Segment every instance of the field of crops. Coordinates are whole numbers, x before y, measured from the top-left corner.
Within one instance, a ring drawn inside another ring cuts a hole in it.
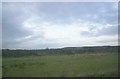
[[[3,74],[2,72],[3,77],[97,77],[106,76],[110,77],[114,76],[118,76],[118,55],[116,53],[110,54],[102,53],[98,54],[100,53],[96,54],[81,54],[67,55],[49,56],[38,56],[24,57],[14,58],[16,57],[7,58],[9,57],[3,58],[3,64],[2,68],[3,70]]]

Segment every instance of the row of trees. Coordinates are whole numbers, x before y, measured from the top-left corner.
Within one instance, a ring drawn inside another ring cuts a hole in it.
[[[89,53],[114,53],[118,52],[119,46],[98,46],[94,47],[69,47],[58,49],[43,49],[37,50],[39,49],[35,50],[14,50],[6,49],[2,49],[2,56],[5,57],[16,57],[31,56],[39,56],[54,55],[67,55],[74,54]]]

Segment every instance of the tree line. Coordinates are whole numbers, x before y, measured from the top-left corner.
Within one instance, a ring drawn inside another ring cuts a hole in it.
[[[119,49],[119,46],[95,46],[91,47],[69,47],[54,49],[48,49],[50,48],[42,49],[35,49],[29,50],[25,49],[27,50],[19,49],[14,50],[10,49],[2,49],[2,56],[5,57],[17,57],[32,56],[40,56],[55,55],[67,55],[76,54],[91,53],[118,53]]]

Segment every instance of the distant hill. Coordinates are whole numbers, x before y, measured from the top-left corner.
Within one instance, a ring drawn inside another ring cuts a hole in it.
[[[19,49],[14,50],[10,49],[2,49],[2,56],[5,57],[16,57],[31,56],[40,56],[55,55],[67,55],[76,54],[91,53],[118,53],[118,48],[119,50],[120,46],[93,46],[91,47],[67,47],[55,49],[44,49],[30,50],[21,50],[23,49],[19,50],[21,49],[17,50]]]

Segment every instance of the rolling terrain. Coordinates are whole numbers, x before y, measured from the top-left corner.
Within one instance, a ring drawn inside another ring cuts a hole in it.
[[[3,57],[3,61],[2,65],[3,73],[2,72],[3,77],[117,77],[118,75],[118,47],[116,46],[109,46],[105,47],[105,46],[103,47],[81,47],[83,48],[77,47],[70,47],[58,49],[53,49],[35,50],[16,50],[4,49],[2,53]]]

